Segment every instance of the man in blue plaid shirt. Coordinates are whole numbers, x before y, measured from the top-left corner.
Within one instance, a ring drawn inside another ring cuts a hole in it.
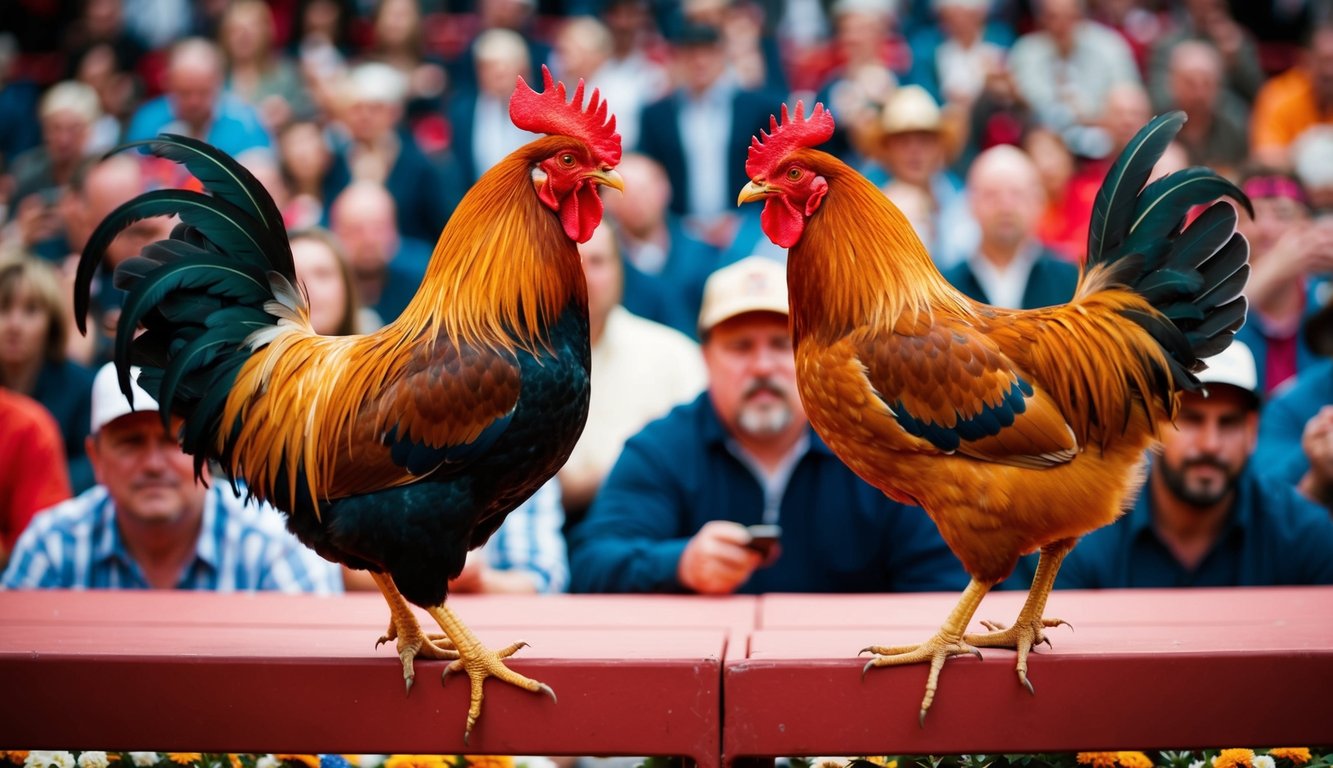
[[[20,537],[0,582],[2,588],[154,588],[229,591],[276,590],[286,592],[337,593],[342,591],[341,569],[302,545],[286,530],[282,514],[269,506],[238,498],[224,480],[205,487],[193,478],[193,458],[183,452],[174,438],[180,422],[175,419],[170,432],[164,431],[157,403],[135,384],[133,409],[120,390],[112,364],[101,368],[94,383],[88,452],[99,484],[80,495],[37,514]]]

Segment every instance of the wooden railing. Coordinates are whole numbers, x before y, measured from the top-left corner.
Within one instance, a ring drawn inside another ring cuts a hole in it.
[[[417,661],[417,683],[407,696],[393,645],[374,646],[387,624],[387,610],[377,594],[331,597],[125,592],[0,592],[0,749],[137,750],[208,752],[679,755],[711,768],[739,758],[819,754],[898,754],[1333,745],[1333,587],[1172,591],[1056,592],[1048,610],[1074,626],[1050,631],[1054,646],[1033,653],[1029,666],[1035,697],[1017,683],[1013,652],[986,650],[984,661],[962,656],[945,664],[936,701],[923,727],[916,721],[926,673],[920,665],[872,670],[863,680],[858,648],[924,641],[951,608],[956,595],[772,596],[716,598],[648,596],[454,597],[450,603],[486,644],[498,647],[520,639],[532,644],[510,660],[516,670],[553,686],[559,702],[489,681],[482,716],[469,744],[462,741],[468,687],[461,678],[438,684],[443,662]],[[977,617],[1011,621],[1023,596],[1003,592],[987,597]]]

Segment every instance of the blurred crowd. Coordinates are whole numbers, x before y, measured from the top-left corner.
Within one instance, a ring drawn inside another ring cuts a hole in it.
[[[1241,184],[1256,209],[1241,225],[1252,246],[1251,316],[1241,336],[1255,360],[1258,389],[1265,395],[1293,386],[1303,371],[1324,370],[1333,342],[1327,275],[1333,274],[1333,3],[1323,0],[683,0],[8,0],[0,12],[0,387],[39,401],[59,428],[73,494],[95,484],[87,453],[94,371],[106,361],[120,300],[111,269],[169,231],[170,220],[136,221],[112,243],[91,297],[89,334],[74,329],[72,267],[96,225],[125,201],[145,191],[195,184],[173,163],[128,152],[100,159],[118,144],[170,132],[208,141],[242,161],[274,196],[293,235],[298,274],[312,299],[316,330],[331,334],[366,332],[394,319],[413,296],[439,233],[463,194],[492,164],[533,138],[510,123],[507,106],[517,76],[539,85],[542,65],[566,83],[584,79],[605,95],[623,138],[626,193],[608,192],[606,234],[584,251],[593,303],[594,355],[601,332],[620,339],[616,360],[636,359],[620,313],[675,329],[649,338],[683,383],[633,408],[593,395],[595,445],[583,445],[561,476],[564,510],[575,522],[591,504],[627,436],[705,386],[696,350],[705,282],[718,269],[754,257],[782,262],[786,255],[760,232],[757,207],[736,208],[748,145],[784,103],[823,101],[833,112],[838,130],[825,147],[872,179],[903,210],[942,271],[964,291],[990,303],[1029,307],[1069,300],[1084,252],[1094,196],[1115,155],[1153,114],[1182,109],[1189,119],[1158,172],[1205,163]],[[1319,419],[1301,411],[1291,481],[1326,502],[1333,492],[1312,488],[1310,456],[1333,490],[1333,415]],[[643,362],[614,364],[609,340],[598,358],[622,393],[654,388],[625,378]]]

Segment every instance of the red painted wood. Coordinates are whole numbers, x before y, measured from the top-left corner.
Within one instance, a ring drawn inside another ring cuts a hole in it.
[[[193,595],[210,609],[201,623],[172,611],[193,602],[168,593],[0,593],[0,740],[2,748],[260,752],[688,755],[705,766],[714,766],[719,755],[721,667],[730,627],[551,627],[510,618],[505,627],[469,621],[482,641],[495,648],[522,639],[532,644],[512,658],[512,669],[553,686],[559,703],[489,680],[482,716],[468,746],[462,742],[468,687],[461,677],[438,683],[445,662],[417,661],[417,683],[407,697],[394,648],[373,646],[383,628],[378,618],[362,627],[343,626],[346,603],[336,598],[223,595]],[[608,609],[594,598],[561,615],[577,624]],[[33,607],[34,594],[50,602],[48,613]],[[737,603],[753,614],[753,604]]]
[[[761,626],[802,624],[810,629],[760,629],[751,636],[747,659],[725,664],[724,760],[753,755],[922,754],[1108,750],[1333,744],[1333,722],[1326,699],[1333,663],[1333,588],[1054,593],[1050,613],[1075,621],[1075,627],[1049,630],[1054,646],[1031,654],[1029,674],[1037,695],[1030,695],[1018,684],[1013,651],[985,649],[982,662],[967,655],[946,661],[935,701],[923,729],[917,719],[928,669],[923,665],[876,669],[861,677],[866,659],[855,652],[870,644],[912,644],[928,638],[952,606],[955,596],[853,596],[835,599],[775,595],[761,599]],[[979,614],[1012,621],[1022,595],[984,602]],[[885,626],[896,617],[904,626]]]

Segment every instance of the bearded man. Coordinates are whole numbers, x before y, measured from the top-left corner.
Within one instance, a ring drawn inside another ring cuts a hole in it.
[[[922,510],[889,500],[839,461],[810,428],[797,392],[784,266],[767,258],[751,257],[714,272],[706,283],[698,327],[708,384],[704,393],[630,437],[584,521],[570,533],[571,590],[586,592],[688,592],[703,593],[939,591],[962,587],[967,578]],[[776,548],[757,547],[747,526],[780,525],[780,540]]]
[[[1116,523],[1088,534],[1065,561],[1055,586],[1069,588],[1271,586],[1333,583],[1333,520],[1327,510],[1302,497],[1292,486],[1262,476],[1264,469],[1249,462],[1257,444],[1260,398],[1255,358],[1244,344],[1236,340],[1225,352],[1207,360],[1208,369],[1199,374],[1208,393],[1184,393],[1175,428],[1164,429],[1162,451],[1153,459],[1147,482],[1134,507]]]

